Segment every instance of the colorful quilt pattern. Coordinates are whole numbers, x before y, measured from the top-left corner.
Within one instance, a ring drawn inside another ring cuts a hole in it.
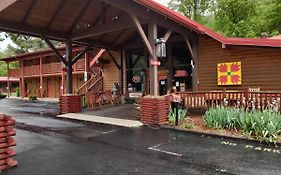
[[[228,63],[219,63],[217,67],[218,75],[218,85],[241,85],[242,83],[241,66],[241,62],[230,62]]]

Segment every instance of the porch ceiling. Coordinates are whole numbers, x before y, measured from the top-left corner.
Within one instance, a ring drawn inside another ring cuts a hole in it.
[[[134,40],[135,41],[141,41],[135,25],[130,15],[132,14],[137,16],[144,29],[146,28],[146,24],[151,21],[155,21],[160,26],[165,29],[171,29],[175,32],[184,34],[190,37],[196,33],[193,31],[171,20],[163,15],[156,12],[137,2],[137,0],[123,0],[121,1],[111,0],[29,0],[2,0],[6,2],[0,4],[0,30],[10,32],[40,37],[42,35],[52,39],[63,41],[71,39],[76,43],[87,44],[110,48],[122,48]]]

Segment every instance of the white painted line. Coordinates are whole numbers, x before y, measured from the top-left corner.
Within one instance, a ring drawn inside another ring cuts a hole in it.
[[[58,117],[71,119],[85,121],[98,123],[114,125],[118,126],[129,127],[139,127],[143,125],[141,122],[132,120],[121,119],[106,117],[91,115],[76,113],[67,113],[69,114],[57,115],[57,117]]]
[[[182,156],[182,154],[174,152],[167,151],[156,148],[162,144],[157,144],[157,145],[150,147],[147,149],[154,151],[160,152],[166,154],[175,156],[180,157]]]
[[[118,130],[112,130],[110,131],[105,132],[101,132],[99,133],[106,134],[112,133]]]

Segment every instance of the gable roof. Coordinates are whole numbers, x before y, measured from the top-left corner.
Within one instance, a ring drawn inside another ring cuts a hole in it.
[[[260,38],[229,38],[225,37],[210,29],[192,20],[173,10],[172,10],[165,6],[158,3],[153,0],[134,0],[134,1],[147,7],[155,11],[160,14],[161,14],[178,23],[188,28],[190,28],[196,32],[200,34],[204,34],[209,36],[225,45],[235,45],[256,46],[277,47],[281,47],[281,42],[275,39],[267,38],[266,39]]]

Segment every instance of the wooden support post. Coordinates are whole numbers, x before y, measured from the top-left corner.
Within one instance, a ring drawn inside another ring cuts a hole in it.
[[[61,95],[64,95],[65,93],[64,89],[66,88],[64,88],[65,80],[64,67],[62,67],[61,70],[61,88],[60,86],[61,91]]]
[[[72,72],[73,71],[72,68],[72,42],[71,40],[67,40],[66,43],[66,54],[67,66],[66,64],[67,68],[67,81],[66,79],[67,83],[66,92],[68,94],[72,94],[73,92],[72,75],[73,75]]]
[[[21,96],[24,97],[26,96],[25,90],[25,86],[24,73],[24,65],[23,60],[20,61],[21,69]]]
[[[7,62],[7,94],[9,98],[10,96],[10,80],[9,67],[9,62]]]
[[[119,59],[120,67],[119,74],[119,78],[120,92],[122,96],[123,94],[123,75],[124,71],[123,68],[124,70],[123,59],[124,59],[123,56],[123,50],[122,48],[119,52]]]
[[[198,74],[198,39],[195,39],[195,37],[192,41],[192,47],[191,45],[188,39],[188,38],[185,37],[185,42],[186,40],[187,47],[191,55],[193,62],[193,64],[194,68],[193,66],[192,77],[192,86],[193,92],[197,92],[199,88],[198,85],[199,87]]]
[[[167,89],[170,93],[173,87],[172,83],[174,74],[173,73],[173,62],[172,58],[173,60],[172,53],[172,46],[171,44],[167,44],[167,63],[169,67],[169,72],[167,78]]]
[[[198,71],[198,63],[199,65],[198,58],[198,39],[195,40],[195,39],[192,41],[193,47],[192,47],[194,59],[193,62],[194,66],[192,74],[193,90],[195,92],[197,92],[199,90],[199,86]]]
[[[85,72],[87,72],[88,74],[89,70],[89,53],[85,53],[84,58],[85,59],[84,62],[85,60],[84,65],[85,63],[84,68]]]
[[[40,57],[40,88],[39,86],[40,90],[40,98],[43,98],[43,70],[42,57]]]
[[[157,65],[151,65],[151,61],[156,61],[158,60],[156,56],[156,50],[155,41],[157,38],[157,25],[154,23],[150,23],[148,26],[148,38],[149,44],[151,47],[151,53],[153,53],[149,55],[149,61],[150,79],[150,94],[154,96],[156,96],[159,94],[158,87],[158,69]]]

